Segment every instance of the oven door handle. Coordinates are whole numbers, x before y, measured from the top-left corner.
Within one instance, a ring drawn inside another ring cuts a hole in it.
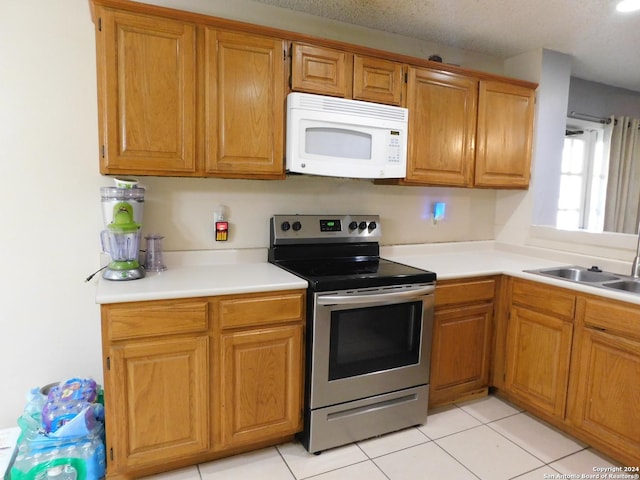
[[[318,305],[337,305],[356,304],[391,301],[412,298],[416,298],[435,292],[435,286],[431,285],[419,289],[388,293],[361,295],[339,295],[333,296],[329,295],[325,296],[318,296],[317,301]]]

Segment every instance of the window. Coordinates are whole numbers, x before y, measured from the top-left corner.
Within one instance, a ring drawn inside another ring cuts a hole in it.
[[[598,123],[568,119],[567,127],[563,150],[556,227],[564,229],[585,229],[595,231],[602,231],[604,220],[608,166],[608,160],[604,153],[604,127]]]

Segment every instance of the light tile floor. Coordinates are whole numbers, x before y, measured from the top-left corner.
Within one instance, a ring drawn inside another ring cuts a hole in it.
[[[537,480],[563,478],[579,478],[583,475],[594,475],[594,467],[620,466],[612,460],[530,415],[493,396],[442,408],[430,413],[427,424],[330,450],[317,455],[309,454],[299,443],[294,442],[154,476],[149,478],[155,480],[427,480],[433,479],[474,480]]]

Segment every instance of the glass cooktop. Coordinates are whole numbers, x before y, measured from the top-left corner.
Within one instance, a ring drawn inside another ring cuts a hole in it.
[[[380,258],[373,259],[335,259],[313,260],[284,260],[276,263],[281,267],[307,280],[313,290],[318,291],[339,290],[352,288],[357,289],[361,288],[434,282],[436,278],[436,273],[408,266],[403,264]]]

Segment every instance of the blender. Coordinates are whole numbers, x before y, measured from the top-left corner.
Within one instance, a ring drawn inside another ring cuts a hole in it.
[[[145,270],[140,264],[138,258],[141,236],[141,226],[144,197],[144,188],[137,187],[135,181],[116,179],[116,187],[101,187],[103,217],[106,228],[101,232],[102,250],[111,256],[111,261],[103,272],[103,278],[110,280],[133,280],[145,277]]]

